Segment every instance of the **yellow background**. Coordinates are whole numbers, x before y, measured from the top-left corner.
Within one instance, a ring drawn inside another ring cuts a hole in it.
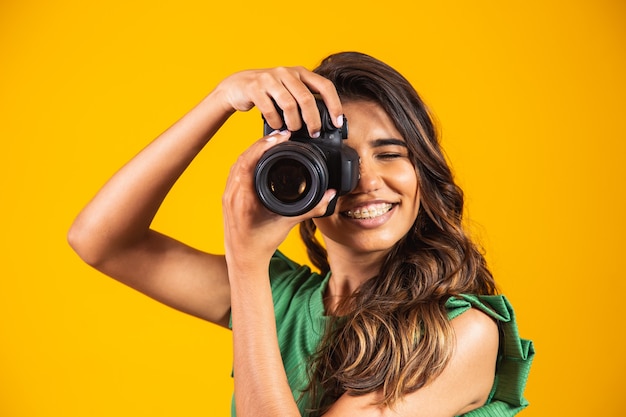
[[[622,264],[625,227],[626,3],[617,0],[575,1],[342,1],[153,1],[3,0],[0,4],[0,242],[0,417],[166,416],[227,416],[232,386],[230,333],[168,309],[100,275],[80,262],[65,243],[65,234],[74,216],[111,173],[204,96],[224,76],[245,68],[301,64],[312,68],[327,53],[355,49],[375,55],[403,72],[416,86],[437,116],[449,158],[467,195],[468,213],[502,289],[517,309],[522,335],[533,339],[538,352],[526,394],[531,403],[524,416],[622,416],[626,349],[622,314],[626,287]],[[158,229],[205,250],[222,250],[220,199],[227,169],[236,157],[262,130],[257,110],[234,116],[178,183],[155,222]],[[283,249],[303,261],[302,249],[293,235]]]

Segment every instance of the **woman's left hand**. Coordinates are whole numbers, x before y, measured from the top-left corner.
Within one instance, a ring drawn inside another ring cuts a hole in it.
[[[301,216],[287,217],[276,214],[265,208],[258,199],[254,187],[254,175],[256,164],[266,150],[289,139],[290,135],[289,131],[273,133],[256,142],[241,155],[231,169],[222,200],[224,222],[225,244],[226,257],[229,270],[235,268],[242,272],[259,271],[261,267],[266,271],[272,255],[294,226],[306,219],[323,215],[329,202],[335,194],[334,190],[328,190],[319,205],[309,212]]]

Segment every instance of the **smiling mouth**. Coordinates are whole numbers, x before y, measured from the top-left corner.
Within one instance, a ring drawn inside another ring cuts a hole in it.
[[[394,206],[390,203],[383,203],[381,204],[375,204],[346,211],[340,213],[347,217],[353,219],[372,219],[383,215],[390,211]]]

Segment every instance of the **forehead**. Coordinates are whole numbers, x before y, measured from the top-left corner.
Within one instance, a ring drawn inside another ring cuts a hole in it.
[[[386,113],[380,105],[371,101],[350,101],[343,104],[343,109],[348,122],[348,143],[353,142],[357,142],[380,143],[380,139],[395,139],[404,142],[404,138],[396,128],[394,123],[390,116]]]

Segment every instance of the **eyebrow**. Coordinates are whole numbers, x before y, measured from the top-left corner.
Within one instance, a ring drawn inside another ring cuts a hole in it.
[[[373,147],[394,146],[401,146],[406,148],[407,146],[406,142],[404,140],[391,138],[387,138],[383,139],[377,139],[370,142],[371,146]]]

